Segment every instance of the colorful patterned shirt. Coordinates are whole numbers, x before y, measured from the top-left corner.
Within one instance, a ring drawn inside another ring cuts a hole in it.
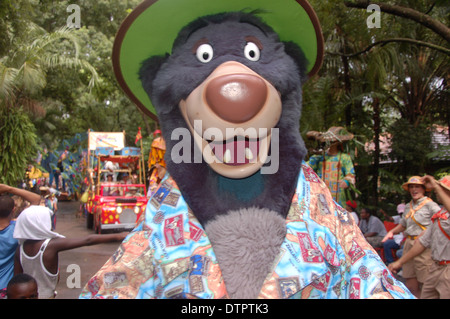
[[[346,199],[344,191],[339,185],[340,181],[345,180],[348,185],[355,184],[355,173],[353,163],[350,155],[340,152],[336,155],[312,155],[307,163],[323,180],[330,190],[333,198],[337,202],[342,206],[345,205]]]
[[[327,188],[310,167],[303,163],[297,186],[286,221],[286,237],[257,298],[415,298],[403,285],[393,277],[376,253],[363,237],[358,227],[342,208],[333,201]],[[148,204],[145,218],[124,241],[117,251],[86,285],[79,298],[228,298],[226,286],[212,246],[203,228],[188,207],[173,179],[167,175]]]

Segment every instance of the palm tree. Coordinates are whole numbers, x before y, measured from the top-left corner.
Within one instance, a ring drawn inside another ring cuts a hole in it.
[[[414,128],[430,118],[431,113],[445,108],[438,103],[440,96],[447,91],[445,79],[448,75],[450,65],[448,57],[443,57],[435,52],[428,50],[416,50],[407,55],[402,56],[402,67],[395,71],[395,81],[392,81],[393,86],[391,89],[396,91],[397,101],[397,107],[403,118],[407,119]]]
[[[79,45],[74,31],[65,27],[51,33],[47,33],[42,29],[30,23],[29,30],[29,36],[24,39],[22,38],[8,51],[6,55],[0,58],[0,106],[9,108],[12,107],[22,106],[35,113],[40,113],[44,112],[38,100],[38,93],[46,86],[46,71],[52,68],[80,68],[88,71],[91,76],[88,86],[91,89],[98,80],[98,75],[94,68],[84,60],[79,58]],[[34,38],[35,40],[29,41]]]
[[[29,116],[34,115],[45,119],[46,108],[41,105],[43,99],[40,93],[47,83],[46,79],[47,71],[56,68],[80,68],[89,72],[90,76],[88,87],[92,88],[98,80],[97,72],[91,65],[79,57],[79,46],[74,31],[63,28],[49,34],[30,22],[27,26],[28,30],[26,34],[14,35],[10,47],[4,50],[5,55],[0,58],[0,151],[0,183],[14,184],[23,177],[27,166],[36,156],[38,149],[38,142],[40,138],[36,135],[36,129]]]

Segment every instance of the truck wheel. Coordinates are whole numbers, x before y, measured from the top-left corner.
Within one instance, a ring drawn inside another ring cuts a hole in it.
[[[93,229],[93,223],[94,221],[93,214],[92,214],[88,212],[86,218],[86,225],[87,229]]]

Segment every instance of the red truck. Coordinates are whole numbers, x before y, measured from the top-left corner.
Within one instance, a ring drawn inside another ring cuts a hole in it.
[[[144,161],[140,148],[121,147],[121,142],[115,151],[113,147],[96,147],[93,155],[89,154],[91,169],[89,169],[89,198],[85,205],[87,213],[87,227],[96,231],[96,233],[103,233],[109,230],[131,230],[135,227],[141,216],[145,211],[148,199],[145,181],[145,176]]]

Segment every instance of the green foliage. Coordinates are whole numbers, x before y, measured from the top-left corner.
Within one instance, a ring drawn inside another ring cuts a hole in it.
[[[405,119],[400,119],[395,122],[389,130],[392,134],[392,150],[389,156],[393,159],[396,159],[408,167],[408,171],[412,172],[416,171],[415,175],[421,174],[425,172],[425,165],[428,159],[427,154],[431,152],[431,132],[426,125],[422,124],[415,127]]]
[[[57,105],[63,116],[57,123],[58,133],[55,140],[60,141],[79,132],[85,132],[89,129],[96,131],[127,131],[127,145],[134,143],[134,137],[139,126],[143,128],[144,136],[154,131],[155,123],[141,114],[137,108],[124,94],[116,82],[111,63],[111,56],[114,37],[120,24],[128,13],[130,8],[134,7],[141,1],[137,0],[130,1],[116,0],[84,1],[77,1],[81,11],[81,28],[73,31],[78,41],[80,50],[79,55],[97,70],[98,80],[92,91],[87,91],[83,85],[86,81],[87,72],[74,72],[68,69],[50,71],[47,75],[47,85],[42,93],[44,97],[49,98],[55,102],[50,105]],[[53,5],[52,1],[40,0],[43,5],[36,8],[35,21],[49,31],[65,24],[68,15],[66,11],[67,5],[72,1],[59,1]],[[50,12],[44,4],[52,3]]]
[[[6,75],[0,79],[0,100],[9,105],[14,103],[18,96],[25,96],[28,98],[34,98],[47,85],[47,70],[52,69],[68,68],[71,69],[79,68],[87,70],[90,75],[89,83],[89,87],[93,87],[98,78],[97,73],[93,67],[85,61],[78,58],[79,54],[79,47],[78,40],[70,29],[62,28],[50,33],[43,32],[41,29],[35,29],[32,38],[24,40],[22,45],[9,52],[9,55],[2,57],[0,61],[0,74]],[[70,49],[67,42],[60,42],[64,40],[70,43]]]
[[[357,189],[361,191],[361,201],[368,203],[377,193],[381,199],[400,200],[403,193],[400,186],[406,176],[421,174],[434,169],[430,151],[430,127],[434,124],[448,126],[450,122],[450,114],[449,103],[448,74],[450,68],[448,56],[441,51],[432,49],[433,45],[448,49],[450,44],[429,28],[405,16],[401,17],[381,12],[380,28],[367,28],[366,20],[371,13],[364,9],[349,8],[344,4],[358,0],[334,1],[310,0],[321,22],[325,41],[325,54],[323,66],[318,77],[313,78],[305,85],[301,126],[301,132],[304,137],[309,130],[325,131],[331,126],[343,126],[356,135],[361,142],[372,142],[376,134],[387,134],[392,137],[392,152],[388,155],[395,162],[376,166],[374,159],[374,151],[348,142],[347,150],[352,156],[356,165]],[[427,13],[431,19],[435,19],[448,26],[449,22],[448,8],[443,1],[413,0],[403,0],[391,1],[385,0],[380,2],[403,6],[422,13]],[[410,42],[387,42],[386,44],[372,46],[376,42],[406,37]],[[429,44],[430,48],[418,45],[419,41]],[[312,149],[311,142],[306,140],[307,148]]]
[[[24,173],[28,164],[36,157],[38,149],[37,138],[34,126],[27,115],[22,108],[13,108],[9,109],[2,107],[0,110],[0,152],[3,156],[0,156],[0,183],[15,185],[24,177]]]

